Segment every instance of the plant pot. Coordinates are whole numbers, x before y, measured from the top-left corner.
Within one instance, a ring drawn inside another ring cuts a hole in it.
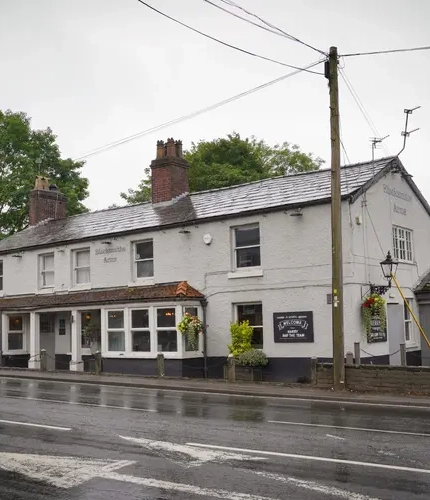
[[[254,367],[250,366],[236,365],[235,368],[235,377],[236,381],[249,381],[253,382],[256,381],[262,381],[262,371],[261,367]]]

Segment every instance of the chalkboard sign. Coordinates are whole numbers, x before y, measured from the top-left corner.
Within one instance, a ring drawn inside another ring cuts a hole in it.
[[[381,324],[379,317],[372,317],[371,322],[370,328],[370,332],[368,332],[367,339],[368,343],[385,342],[387,341],[387,331],[386,326],[382,329]]]
[[[274,343],[293,342],[314,342],[313,311],[307,311],[305,312],[296,312],[274,313],[273,317],[274,321]]]

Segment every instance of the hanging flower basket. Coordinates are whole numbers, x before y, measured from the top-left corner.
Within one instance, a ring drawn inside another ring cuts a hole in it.
[[[189,347],[193,350],[197,350],[199,345],[199,334],[203,332],[203,323],[199,318],[188,313],[185,313],[184,317],[177,327],[182,334],[186,336]]]
[[[362,310],[363,326],[365,332],[368,338],[370,336],[372,324],[372,320],[378,320],[380,325],[381,330],[385,330],[386,324],[386,310],[385,306],[386,302],[384,298],[378,294],[374,293],[366,297],[365,298],[361,306]]]

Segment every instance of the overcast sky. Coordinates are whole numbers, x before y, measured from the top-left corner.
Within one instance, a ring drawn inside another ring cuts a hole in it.
[[[1,55],[0,108],[27,112],[34,128],[52,127],[64,157],[76,158],[93,149],[200,109],[290,72],[288,68],[234,51],[196,34],[150,10],[135,0],[0,0],[0,47]],[[210,140],[236,130],[244,137],[254,135],[272,144],[288,141],[330,162],[328,89],[325,77],[302,72],[282,82],[200,116],[88,158],[83,173],[90,181],[90,196],[85,203],[92,211],[120,202],[119,193],[137,185],[155,154],[157,140],[172,137],[183,140],[185,148],[202,139]],[[325,51],[334,44],[342,55],[346,53],[430,45],[430,2],[423,0],[294,0],[235,0],[241,5],[302,40]],[[390,135],[376,155],[397,154],[402,146],[401,130],[404,126],[404,108],[423,106],[410,117],[410,129],[419,128],[409,139],[401,159],[428,200],[430,196],[429,154],[430,118],[430,51],[342,58],[341,65],[381,136]],[[307,65],[319,59],[319,54],[304,46],[256,28],[217,9],[202,0],[148,0],[156,8],[202,31],[253,52],[297,66]],[[344,145],[352,163],[371,159],[370,138],[375,135],[358,108],[342,79],[340,79],[341,122]],[[323,71],[323,63],[316,69]]]

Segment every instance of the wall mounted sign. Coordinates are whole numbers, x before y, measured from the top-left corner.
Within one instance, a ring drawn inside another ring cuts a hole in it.
[[[385,342],[387,341],[387,331],[386,326],[382,329],[381,324],[379,317],[373,317],[371,320],[370,331],[367,336],[368,343]]]
[[[314,342],[313,311],[307,311],[305,312],[297,312],[275,313],[273,315],[274,329],[274,343],[280,343],[287,342],[291,343],[296,342]]]
[[[119,247],[115,247],[109,248],[111,247],[105,248],[99,248],[95,250],[95,254],[98,255],[102,255],[120,252],[124,252],[127,250],[126,247],[120,246]]]

